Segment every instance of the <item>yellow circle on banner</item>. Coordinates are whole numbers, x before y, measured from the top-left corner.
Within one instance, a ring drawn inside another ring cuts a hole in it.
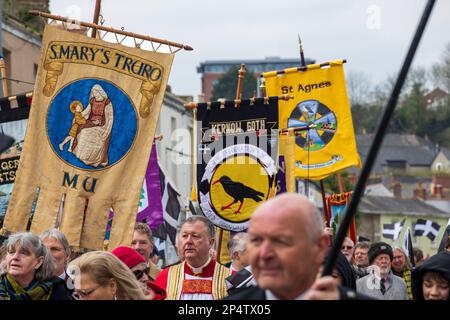
[[[234,222],[240,222],[248,220],[258,205],[263,203],[267,198],[269,190],[269,177],[263,166],[256,160],[252,157],[247,155],[239,155],[228,159],[218,167],[212,177],[210,191],[210,198],[213,206],[218,214],[226,220]]]

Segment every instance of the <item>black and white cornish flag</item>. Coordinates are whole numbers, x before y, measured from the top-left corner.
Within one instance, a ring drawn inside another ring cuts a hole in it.
[[[176,243],[176,237],[178,226],[178,222],[182,209],[180,195],[162,168],[158,163],[162,198],[161,198],[163,213],[163,219],[164,221],[153,233],[155,244],[159,252],[160,257],[164,261],[163,266],[171,264],[178,260],[175,247]]]
[[[415,267],[414,255],[413,250],[412,240],[411,235],[410,228],[408,227],[404,235],[403,248],[403,249],[407,255],[410,261],[412,266]]]
[[[414,227],[414,236],[426,236],[433,242],[438,235],[440,229],[440,225],[430,220],[420,219],[418,219]]]
[[[403,220],[395,223],[389,224],[383,224],[383,237],[388,239],[397,240],[402,230],[405,220],[404,218]]]

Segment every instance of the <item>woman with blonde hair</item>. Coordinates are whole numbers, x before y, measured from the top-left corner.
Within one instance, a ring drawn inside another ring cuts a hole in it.
[[[393,259],[391,263],[391,269],[393,274],[401,278],[405,281],[407,288],[408,296],[411,301],[413,297],[411,285],[411,273],[412,267],[409,259],[404,250],[400,247],[393,247]]]
[[[110,252],[100,251],[93,251],[84,254],[71,262],[68,267],[68,274],[73,279],[75,288],[74,295],[74,299],[85,300],[149,300],[152,298],[144,294],[140,283],[129,268],[123,262]]]

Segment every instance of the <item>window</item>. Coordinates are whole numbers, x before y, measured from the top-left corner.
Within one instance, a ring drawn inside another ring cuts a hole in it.
[[[169,165],[166,167],[170,170],[169,175],[173,180],[173,182],[177,185],[178,180],[177,177],[177,168],[176,161],[179,156],[174,149],[175,149],[176,146],[178,141],[177,140],[172,138],[174,133],[177,128],[177,119],[171,115],[170,128],[171,139],[170,144],[170,148],[168,151],[168,157]]]
[[[176,118],[175,117],[171,117],[171,121],[170,124],[171,124],[170,129],[170,133],[172,136],[174,132],[177,128]],[[171,146],[172,148],[176,145],[176,141],[173,141],[171,138]]]
[[[3,52],[5,67],[5,75],[6,79],[10,79],[11,77],[11,52],[8,50],[4,48],[3,47]],[[11,82],[8,80],[7,82],[8,88],[11,88]]]
[[[442,164],[443,163],[440,162],[436,163],[435,167],[436,171],[441,171],[442,169]]]
[[[39,64],[34,64],[33,67],[33,79],[35,80],[37,75],[38,65]]]

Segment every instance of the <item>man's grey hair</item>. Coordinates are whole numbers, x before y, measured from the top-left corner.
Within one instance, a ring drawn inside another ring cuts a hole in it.
[[[69,243],[65,235],[60,231],[54,228],[52,228],[44,231],[40,236],[41,240],[43,241],[48,238],[53,238],[59,242],[64,248],[64,250],[67,256],[70,256],[72,251],[70,247]]]
[[[232,236],[228,243],[228,247],[229,255],[231,256],[236,252],[243,253],[241,252],[245,251],[247,245],[247,241],[249,237],[248,233],[244,232],[238,232],[240,233],[236,233],[233,237]]]
[[[361,241],[363,242],[357,242],[354,249],[356,253],[356,249],[360,248],[365,249],[367,249],[367,251],[370,247],[370,243],[366,241]]]
[[[35,271],[35,279],[40,282],[53,278],[55,267],[53,263],[53,259],[49,251],[38,236],[28,232],[18,233],[12,235],[5,241],[4,245],[6,248],[7,252],[14,250],[19,246],[21,250],[28,252],[32,254],[37,258],[44,257],[42,265]],[[7,266],[4,260],[0,268],[0,274],[4,274],[7,273]]]
[[[348,237],[346,237],[345,236],[344,241],[350,241],[353,247],[354,247],[354,243],[352,239]]]
[[[192,224],[198,221],[200,221],[204,223],[207,228],[207,232],[209,237],[213,239],[215,239],[215,235],[216,231],[215,232],[215,227],[211,221],[205,217],[200,215],[193,215],[185,220],[182,225],[181,228],[187,223]]]

